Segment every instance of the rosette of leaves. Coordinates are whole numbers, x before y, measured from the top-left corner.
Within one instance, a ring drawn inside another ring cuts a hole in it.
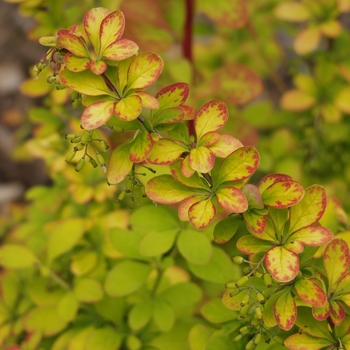
[[[56,37],[47,37],[41,38],[40,42],[44,45],[55,45],[57,48],[66,50],[63,60],[66,67],[73,72],[80,72],[89,69],[95,74],[99,75],[105,72],[108,67],[109,61],[118,61],[126,59],[138,52],[138,46],[133,41],[126,39],[122,39],[125,26],[125,19],[123,14],[119,9],[111,13],[107,8],[99,7],[87,11],[84,17],[83,26],[87,40],[83,36],[78,30],[78,25],[73,26],[67,30],[63,29],[59,30]]]
[[[281,99],[280,104],[283,109],[295,112],[299,112],[311,110],[317,115],[319,114],[325,121],[331,123],[338,122],[342,119],[343,115],[350,113],[350,90],[347,84],[343,80],[338,78],[337,66],[323,62],[318,62],[313,75],[308,75],[300,74],[294,77],[295,88],[284,93]]]
[[[339,17],[342,13],[348,12],[350,9],[350,5],[346,0],[332,1],[304,0],[300,1],[286,1],[279,4],[275,9],[274,14],[280,19],[287,21],[298,23],[306,22],[305,26],[298,34],[294,41],[294,49],[299,55],[307,54],[315,50],[319,45],[323,36],[327,38],[333,39],[339,36],[342,30],[342,26]]]
[[[223,160],[216,162],[214,167],[210,173],[204,176],[197,172],[190,177],[184,176],[181,170],[181,159],[170,165],[171,175],[162,175],[155,177],[148,182],[146,186],[146,192],[149,198],[158,203],[170,204],[181,203],[178,210],[179,216],[183,221],[189,221],[196,229],[204,229],[213,221],[216,215],[216,205],[231,213],[244,213],[248,208],[248,202],[241,189],[244,180],[248,179],[255,171],[259,164],[260,158],[256,148],[249,146],[238,148]]]
[[[253,255],[264,252],[264,262],[267,269],[275,280],[279,282],[288,282],[293,280],[298,275],[299,269],[299,259],[298,254],[302,253],[305,246],[317,247],[328,243],[333,237],[332,232],[328,229],[317,224],[326,209],[326,194],[324,188],[319,185],[312,185],[304,190],[301,185],[294,181],[287,175],[273,174],[263,177],[258,186],[259,190],[261,194],[263,203],[269,207],[269,213],[266,219],[266,226],[264,231],[260,232],[248,227],[252,235],[247,235],[240,238],[237,243],[237,247],[241,252],[249,255]]]

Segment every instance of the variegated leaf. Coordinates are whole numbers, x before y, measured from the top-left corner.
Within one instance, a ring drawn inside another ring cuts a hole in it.
[[[331,241],[333,237],[333,233],[328,229],[324,227],[320,226],[308,226],[297,231],[292,234],[288,240],[289,241],[298,241],[304,245],[313,246],[320,246],[325,244]]]
[[[140,91],[133,94],[134,95],[136,95],[140,97],[142,101],[142,106],[145,108],[151,109],[155,109],[159,108],[159,104],[156,98],[149,94],[145,92]]]
[[[336,297],[341,295],[350,293],[350,272],[349,272],[342,276],[342,277],[339,282],[333,295],[333,297]]]
[[[107,171],[107,179],[110,184],[116,184],[122,181],[128,175],[132,168],[133,164],[129,157],[131,144],[124,144],[116,148],[114,151],[113,151],[109,160]]]
[[[170,175],[161,175],[155,177],[148,181],[146,185],[146,193],[149,198],[154,201],[159,203],[168,204],[177,203],[191,196],[195,195],[199,195],[203,194],[203,189],[202,191],[197,189],[189,188],[184,186],[178,182]]]
[[[301,299],[311,305],[316,307],[320,307],[325,305],[327,301],[327,297],[325,293],[317,284],[310,280],[306,279],[301,279],[297,281],[296,281],[294,285],[295,290],[297,294],[300,298]]]
[[[179,206],[178,211],[178,213],[180,220],[185,221],[189,221],[189,210],[192,205],[196,203],[207,199],[209,197],[207,196],[200,195],[196,195],[185,199]]]
[[[326,198],[326,193],[323,187],[319,185],[312,185],[305,189],[305,194],[303,198],[300,202],[295,205],[291,207],[290,218],[290,225],[289,232],[293,232],[298,230],[301,228],[309,226],[317,222],[322,216],[326,208],[327,199]]]
[[[272,294],[269,299],[268,299],[264,305],[263,319],[264,323],[267,327],[275,327],[277,324],[274,313],[274,306],[276,302],[276,301],[281,295],[285,293],[283,289]]]
[[[294,300],[290,291],[288,290],[280,296],[276,301],[274,305],[274,313],[275,319],[279,327],[284,330],[287,331],[292,328],[295,322],[297,315],[297,308]]]
[[[244,296],[245,294],[246,296],[246,291],[244,290],[237,295],[233,297],[230,296],[231,291],[230,289],[226,289],[222,297],[222,302],[228,309],[238,311],[241,309],[241,301]]]
[[[76,72],[80,72],[85,70],[89,68],[90,64],[90,58],[84,57],[79,57],[74,55],[70,53],[67,53],[64,57],[64,62],[67,68],[71,71]]]
[[[210,149],[214,154],[216,156],[220,158],[225,158],[231,154],[233,152],[239,148],[243,147],[243,145],[239,140],[232,136],[228,134],[221,134],[218,140],[214,144],[209,147]]]
[[[70,52],[74,55],[80,57],[89,57],[89,53],[88,53],[84,39],[68,33],[64,33],[64,34],[59,35],[56,41],[57,45],[65,49]]]
[[[180,166],[181,172],[185,177],[191,177],[195,172],[191,167],[189,163],[189,155],[187,155],[182,161]]]
[[[330,303],[330,317],[332,321],[335,325],[340,325],[345,317],[346,315],[344,308],[341,305],[341,304],[336,301],[331,300]]]
[[[96,102],[87,107],[84,111],[81,118],[81,122],[84,129],[91,130],[95,129],[105,124],[111,118],[113,114],[114,102],[112,101],[99,101],[101,102]]]
[[[81,72],[73,72],[67,69],[63,69],[59,74],[59,79],[62,84],[78,92],[83,94],[92,96],[109,95],[115,97],[115,94],[110,91],[107,87],[102,77],[93,73],[89,69]]]
[[[155,127],[159,125],[160,124],[170,124],[177,123],[182,121],[184,117],[184,113],[180,108],[174,107],[176,108],[171,108],[163,110],[161,110],[163,111],[155,116],[157,117],[152,118],[153,123]]]
[[[237,188],[233,186],[230,186],[219,189],[216,193],[217,203],[224,209],[230,212],[235,213],[241,213],[245,212],[248,208],[248,202],[242,191]]]
[[[260,193],[262,193],[269,187],[274,184],[274,183],[288,180],[292,180],[291,176],[283,174],[275,173],[273,174],[269,174],[263,177],[259,182],[258,186]]]
[[[297,182],[292,180],[286,180],[284,181],[276,182],[265,189],[261,194],[262,198],[264,204],[271,207],[280,209],[287,208],[294,205],[300,201],[303,197],[305,192],[303,187]]]
[[[177,143],[169,139],[163,138],[155,143],[152,151],[147,159],[147,163],[158,165],[168,165],[176,161],[186,149],[181,143]]]
[[[347,244],[344,240],[336,238],[328,244],[325,250],[323,259],[324,265],[328,279],[328,289],[330,292],[334,292],[339,281],[342,276],[347,273],[350,265],[350,256],[349,249]]]
[[[195,117],[194,121],[195,131],[196,129],[197,140],[200,140],[202,136],[209,132],[218,130],[222,128],[226,123],[228,119],[228,111],[227,107],[223,102],[216,100],[212,100],[203,105],[198,111]]]
[[[104,73],[108,67],[107,63],[101,60],[97,61],[91,60],[90,63],[89,67],[92,72],[97,75],[100,75]]]
[[[111,13],[107,8],[97,7],[98,8],[93,8],[86,12],[83,22],[84,24],[84,29],[93,46],[96,53],[98,53],[100,49],[100,28],[102,21],[105,17]]]
[[[328,339],[322,338],[318,338],[311,336],[306,333],[297,333],[290,336],[285,340],[284,345],[290,350],[318,350],[326,348],[332,345],[335,342]]]
[[[137,53],[138,49],[139,49],[136,43],[130,40],[126,39],[121,39],[111,44],[104,50],[103,55],[104,58],[110,60],[115,61],[119,61],[124,60],[132,56]]]
[[[192,169],[201,173],[207,173],[211,171],[214,165],[215,161],[215,157],[214,155],[208,148],[204,147],[199,147],[191,150],[189,156],[189,164]]]
[[[211,131],[203,135],[201,139],[197,142],[197,147],[204,146],[202,147],[207,147],[211,146],[218,141],[219,141],[220,137],[220,134],[215,131]]]
[[[326,303],[324,306],[318,307],[314,307],[312,308],[312,312],[313,316],[316,320],[321,321],[325,320],[329,317],[330,313],[330,304],[327,300]]]
[[[247,226],[249,231],[253,231],[256,234],[262,234],[265,230],[267,222],[266,221],[266,217],[262,215],[258,214],[252,210],[250,211],[246,211],[243,213],[243,217]]]
[[[207,183],[202,181],[204,180],[197,174],[199,173],[195,173],[190,177],[186,177],[182,174],[181,169],[181,161],[179,160],[170,165],[170,171],[173,177],[179,182],[187,187],[200,188],[208,191],[208,193],[211,193],[211,190],[208,183],[208,185],[205,184]]]
[[[140,114],[142,110],[142,101],[140,97],[136,95],[131,95],[122,99],[116,103],[115,102],[114,110],[114,114],[120,119],[126,121],[131,121],[137,119],[137,118]]]
[[[106,48],[121,38],[123,34],[125,26],[125,22],[124,15],[120,10],[116,10],[105,17],[101,22],[99,33],[100,35],[99,42],[100,40],[100,46],[98,52],[98,56],[103,56]]]
[[[161,57],[155,53],[149,52],[145,52],[135,57],[131,63],[128,70],[128,89],[143,89],[150,86],[157,80],[161,73],[163,69],[164,63]]]
[[[267,251],[264,259],[266,267],[274,279],[275,279],[279,282],[288,282],[292,280],[297,276],[299,269],[299,259],[298,255],[293,252],[286,249],[282,246],[276,246]]]
[[[132,162],[137,163],[141,162],[146,159],[152,150],[153,146],[153,139],[151,135],[146,131],[143,131],[138,133],[132,143],[130,150],[130,158]]]
[[[207,198],[209,199],[203,200],[192,205],[189,209],[189,219],[192,226],[199,230],[205,229],[207,227],[211,224],[214,219],[216,214],[216,210],[215,207],[211,201],[211,198]]]
[[[238,149],[229,155],[222,163],[217,176],[216,182],[217,186],[222,183],[230,181],[238,181],[247,179],[249,177],[254,173],[258,166],[260,161],[260,157],[258,151],[254,147],[248,146],[246,147],[242,147]]]
[[[266,241],[257,238],[250,235],[245,235],[247,236],[242,236],[237,242],[237,247],[240,252],[250,255],[251,254],[255,254],[269,250],[273,245],[270,243]]]
[[[190,88],[187,83],[176,83],[165,87],[159,91],[156,95],[161,110],[177,107],[181,106],[187,99],[189,92]]]

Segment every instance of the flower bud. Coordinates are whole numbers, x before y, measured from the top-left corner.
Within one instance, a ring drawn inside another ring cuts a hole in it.
[[[97,161],[100,165],[102,168],[102,166],[106,166],[105,160],[102,154],[100,153],[96,153]]]
[[[230,292],[230,297],[232,297],[237,295],[242,291],[240,289],[236,289]]]
[[[240,304],[242,307],[248,304],[249,304],[250,298],[250,297],[248,294],[244,296]]]
[[[238,288],[243,286],[248,282],[249,278],[248,276],[243,276],[237,280],[235,284],[236,288]]]
[[[248,266],[245,266],[242,270],[243,273],[245,274],[249,274],[252,270],[252,268]]]
[[[233,255],[232,260],[235,264],[242,264],[244,262],[244,258],[240,256],[234,256]]]
[[[83,145],[87,145],[89,143],[90,139],[90,133],[88,132],[84,132],[84,133],[81,137],[81,142]]]
[[[72,139],[71,138],[71,143],[80,143],[81,137],[82,136],[78,136],[76,137]]]
[[[81,143],[79,144],[77,144],[74,148],[75,151],[79,151],[83,149],[85,146]]]
[[[98,165],[96,161],[94,160],[96,159],[90,158],[89,161],[95,169]]]
[[[143,124],[146,130],[150,133],[153,131],[153,127],[150,121],[146,119],[144,119]]]
[[[119,203],[125,198],[126,192],[124,191],[122,191],[119,195],[116,201],[118,203]]]
[[[238,335],[234,338],[233,339],[232,338],[233,342],[237,342],[241,340],[242,339],[242,335],[240,334]]]
[[[253,341],[251,339],[247,344],[245,348],[245,350],[251,350],[255,348],[255,345]]]
[[[69,140],[73,139],[77,137],[75,134],[66,134],[65,137],[65,139],[71,139]]]
[[[66,89],[66,86],[62,84],[58,84],[57,86],[56,84],[56,90],[61,90]]]
[[[242,334],[247,333],[249,330],[248,326],[243,326],[245,327],[241,327],[239,330],[239,333]]]
[[[264,283],[268,288],[271,288],[272,286],[272,279],[270,274],[266,273],[265,273],[263,277]]]
[[[254,345],[258,345],[262,339],[262,335],[263,334],[259,333],[258,334],[257,333],[253,339],[253,341]]]
[[[70,163],[74,158],[76,154],[76,153],[77,152],[74,151],[70,152],[67,156],[65,160],[67,163]]]
[[[103,140],[101,140],[100,143],[100,145],[102,152],[106,152],[109,147],[107,143]]]
[[[265,302],[265,297],[262,295],[264,294],[258,293],[256,295],[258,301],[262,304],[266,303]]]
[[[241,318],[245,318],[246,314],[247,315],[250,308],[250,306],[251,305],[247,304],[245,305],[239,310],[239,314]]]
[[[262,319],[262,312],[259,306],[257,306],[254,311],[254,313],[257,319],[260,320]]]
[[[80,159],[76,166],[75,171],[79,172],[80,171],[82,170],[85,164],[85,159],[84,157]]]

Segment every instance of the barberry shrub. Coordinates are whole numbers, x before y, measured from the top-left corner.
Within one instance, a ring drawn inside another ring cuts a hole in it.
[[[59,100],[51,110],[34,108],[31,118],[41,124],[39,137],[28,144],[31,150],[45,156],[54,183],[52,187],[34,187],[26,195],[32,202],[26,211],[17,215],[18,223],[6,237],[0,249],[0,263],[4,269],[2,281],[0,341],[5,349],[131,349],[192,349],[284,349],[350,349],[350,255],[347,232],[337,233],[348,224],[342,207],[333,197],[327,201],[326,190],[316,183],[305,188],[288,174],[273,173],[257,178],[261,157],[257,149],[222,130],[229,121],[229,107],[215,96],[209,98],[205,83],[196,92],[200,106],[190,98],[190,84],[181,81],[158,87],[165,62],[159,54],[147,50],[139,52],[139,43],[124,37],[125,18],[122,11],[96,7],[87,11],[81,24],[58,30],[55,36],[41,37],[40,43],[50,48],[35,69],[39,79],[43,75],[54,88],[48,91],[50,102]],[[254,73],[236,64],[222,71],[220,75],[247,77],[254,82]],[[258,80],[248,97],[236,96],[237,104],[242,104],[255,97],[262,88]],[[237,1],[235,5],[242,9],[242,27],[247,21],[243,3]],[[211,14],[211,6],[208,1],[204,9]],[[298,36],[296,47],[302,54],[300,40]],[[277,7],[277,14],[285,13],[284,7]],[[222,85],[223,93],[229,94],[230,88]],[[65,104],[70,95],[73,109]],[[215,76],[210,83],[221,88],[217,81]],[[283,105],[288,105],[288,95],[284,95]]]

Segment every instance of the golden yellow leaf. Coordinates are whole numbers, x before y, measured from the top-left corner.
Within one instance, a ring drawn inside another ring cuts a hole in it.
[[[319,28],[322,34],[328,37],[333,38],[338,37],[340,34],[342,30],[342,27],[338,20],[331,20],[321,24]]]
[[[302,22],[307,20],[310,18],[310,14],[307,8],[302,4],[295,1],[289,1],[279,4],[274,10],[274,15],[278,18],[282,20],[293,22]]]
[[[312,107],[315,103],[315,98],[307,93],[297,89],[287,91],[285,94],[284,93],[280,102],[281,107],[284,109],[292,111],[301,111],[306,110]]]
[[[338,109],[345,113],[346,113],[350,114],[350,86],[346,86],[348,87],[343,88],[338,94],[335,100],[335,104]]]
[[[326,104],[320,107],[320,112],[324,120],[330,123],[335,123],[339,122],[342,118],[342,114],[341,111],[332,104]]]
[[[316,49],[318,45],[321,38],[321,36],[320,31],[318,27],[313,27],[311,28],[306,28],[301,31],[297,36],[295,40],[293,45],[296,52],[301,55],[309,53]]]

